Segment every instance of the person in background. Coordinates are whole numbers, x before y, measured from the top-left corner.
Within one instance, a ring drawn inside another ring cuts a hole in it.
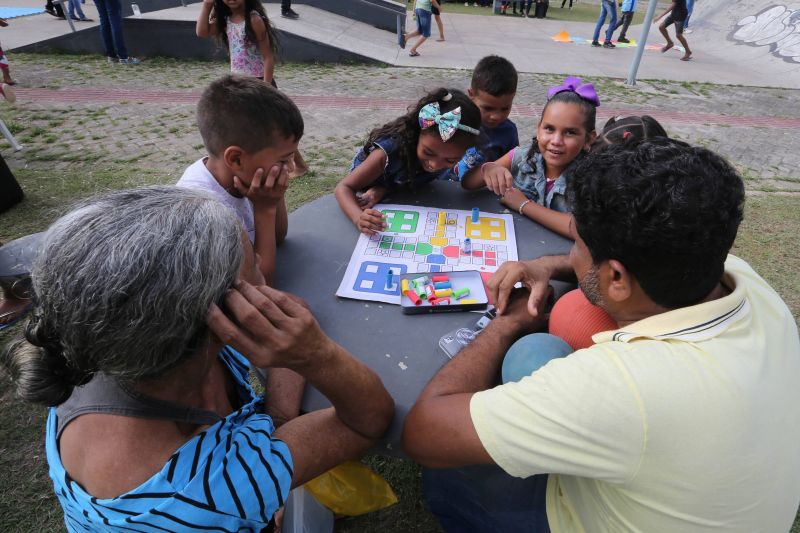
[[[631,41],[626,38],[626,33],[633,18],[636,6],[637,0],[623,0],[621,7],[621,17],[615,26],[613,32],[621,26],[622,28],[617,42],[624,43],[628,43]]]
[[[108,63],[122,64],[127,65],[136,65],[140,64],[140,60],[135,57],[130,57],[125,44],[123,32],[123,26],[120,0],[93,0],[97,9],[100,25],[100,31],[103,41],[104,48]]]

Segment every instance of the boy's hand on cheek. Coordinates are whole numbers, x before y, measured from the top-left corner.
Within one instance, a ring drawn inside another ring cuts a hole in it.
[[[234,177],[234,186],[238,192],[252,201],[255,207],[275,207],[284,196],[288,187],[289,177],[289,171],[287,165],[279,164],[273,165],[265,175],[264,169],[260,168],[255,171],[249,186],[246,186],[238,177]]]

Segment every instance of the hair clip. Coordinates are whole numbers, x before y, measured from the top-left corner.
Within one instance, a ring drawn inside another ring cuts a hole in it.
[[[623,140],[627,140],[632,134],[630,131],[626,130],[623,134]]]
[[[587,83],[583,84],[581,78],[571,76],[566,78],[561,86],[551,88],[548,92],[548,100],[560,92],[574,92],[583,99],[597,106],[600,106],[600,101],[598,96],[592,83]]]
[[[452,94],[448,92],[445,96],[442,97],[442,101],[447,102],[451,100],[452,98]]]
[[[461,117],[461,107],[458,107],[441,115],[438,102],[433,102],[423,106],[418,115],[419,125],[422,130],[437,124],[440,136],[444,142],[450,140],[458,129],[475,135],[479,135],[481,131],[460,123]]]

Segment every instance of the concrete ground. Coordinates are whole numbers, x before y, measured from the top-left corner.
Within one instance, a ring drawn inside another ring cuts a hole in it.
[[[589,46],[594,27],[593,23],[518,18],[514,17],[454,14],[444,11],[442,15],[447,41],[441,43],[432,38],[421,47],[419,57],[411,57],[397,46],[394,34],[299,3],[295,7],[302,13],[299,21],[279,18],[279,3],[273,2],[264,4],[280,29],[396,66],[470,69],[482,56],[497,52],[512,61],[520,72],[562,74],[575,74],[626,79],[636,48],[627,47],[608,50]],[[800,27],[797,23],[800,3],[778,6],[768,0],[706,0],[698,3],[692,19],[693,33],[687,37],[694,53],[692,62],[680,62],[681,52],[674,50],[662,55],[658,49],[665,42],[654,25],[650,30],[648,42],[653,49],[646,50],[638,73],[639,79],[648,79],[771,87],[800,88],[800,52],[796,43],[800,38]],[[46,14],[17,18],[0,35],[7,50],[71,31],[69,25]],[[145,18],[195,21],[201,5],[196,4],[143,14]],[[40,7],[41,0],[10,0],[18,7],[29,6]],[[643,29],[640,25],[631,27],[627,36],[639,40]],[[570,36],[574,42],[557,42],[552,38],[562,32]],[[96,20],[96,11],[91,2],[86,3],[87,14]],[[408,30],[416,28],[410,12],[406,22]],[[768,16],[762,12],[769,8],[781,11]],[[76,28],[85,28],[92,23],[76,23]]]
[[[48,56],[9,54],[13,74],[19,81],[17,104],[11,108],[0,101],[0,117],[18,131],[18,140],[29,147],[14,154],[2,138],[0,148],[12,168],[44,169],[57,174],[77,166],[76,159],[95,158],[100,166],[107,162],[131,160],[134,166],[161,173],[163,183],[174,181],[188,164],[202,155],[202,144],[194,122],[194,107],[201,90],[209,81],[228,72],[226,63],[186,62],[159,59],[148,61],[137,67],[109,65],[99,56]],[[739,87],[663,81],[643,83],[632,88],[612,79],[588,78],[595,82],[603,104],[599,110],[598,128],[612,115],[651,114],[663,123],[671,135],[720,151],[742,170],[749,190],[800,192],[800,90]],[[441,86],[466,89],[471,72],[464,70],[444,69],[286,64],[276,67],[277,83],[299,104],[307,124],[301,147],[319,178],[336,179],[344,175],[354,150],[371,129],[399,115],[426,91]],[[561,83],[558,76],[522,73],[512,116],[523,140],[532,138],[548,87]]]

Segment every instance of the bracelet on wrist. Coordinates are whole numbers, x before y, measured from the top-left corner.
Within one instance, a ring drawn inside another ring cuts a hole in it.
[[[527,199],[521,203],[518,209],[518,211],[520,215],[524,215],[523,210],[526,205],[532,201],[531,199]]]
[[[480,168],[480,173],[481,177],[484,177],[485,173],[485,168],[486,170],[487,165],[493,165],[496,163],[492,162],[486,162],[482,164]]]

